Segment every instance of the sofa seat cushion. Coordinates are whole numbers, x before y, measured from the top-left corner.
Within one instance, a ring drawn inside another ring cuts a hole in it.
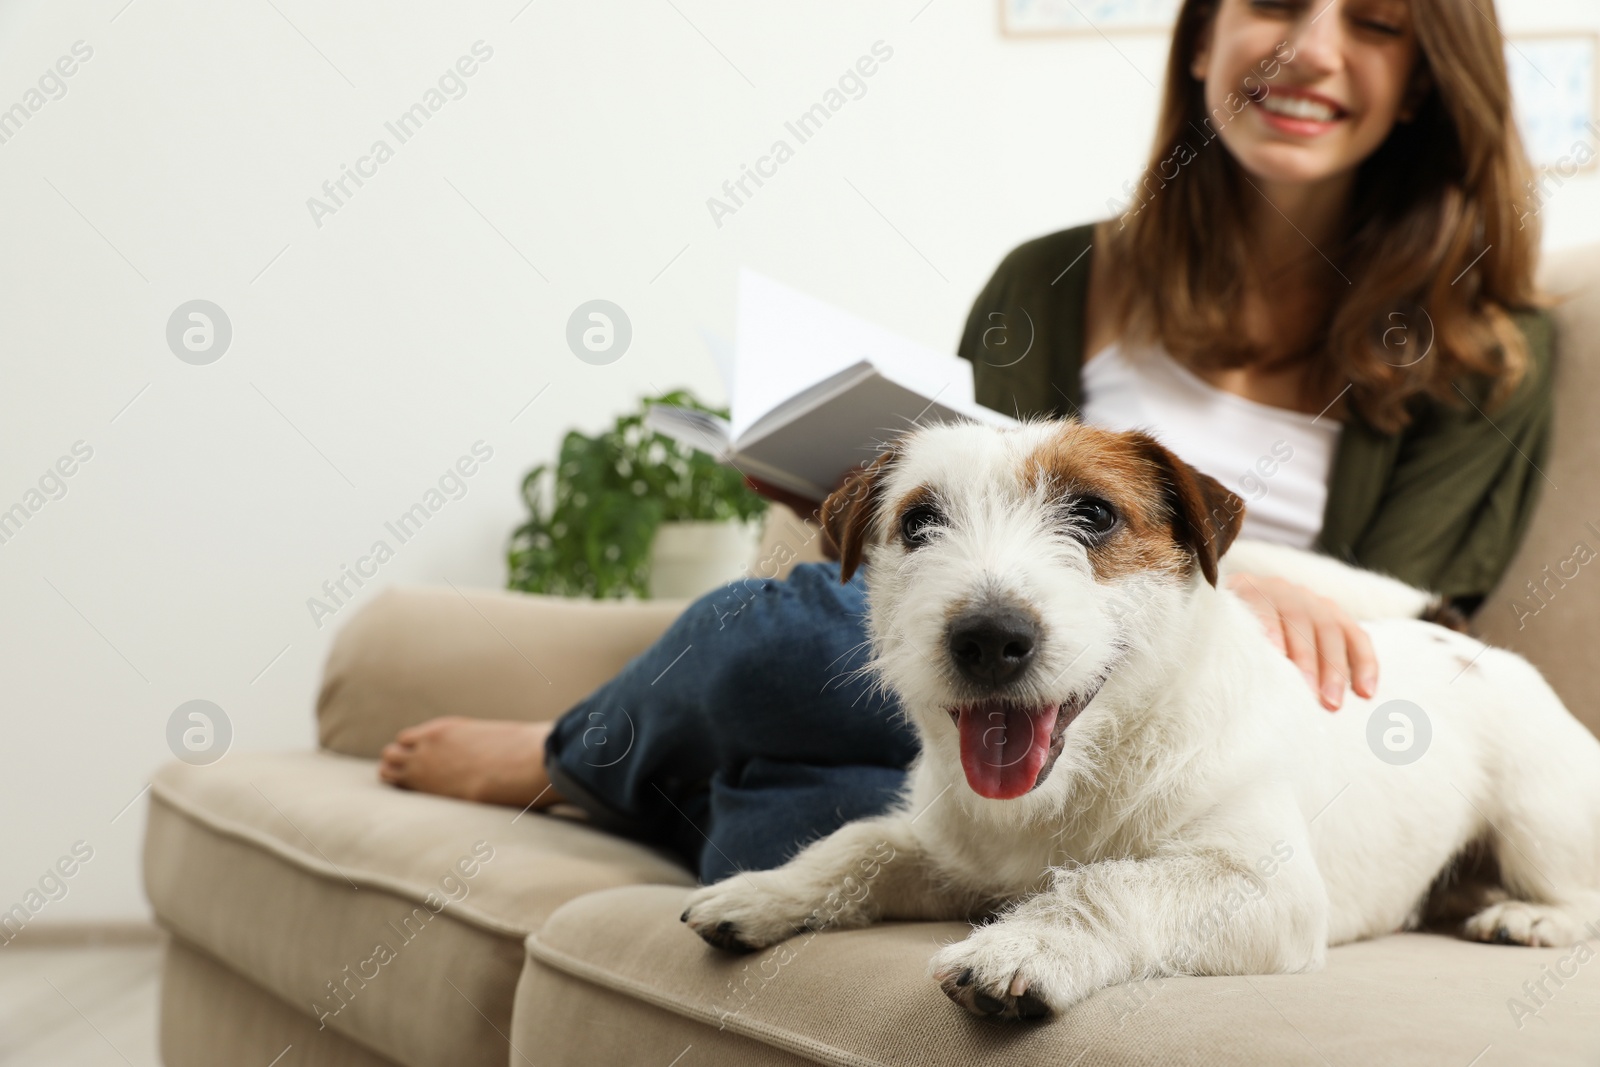
[[[1154,979],[1103,990],[1063,1016],[1041,1024],[1014,1026],[978,1019],[958,1009],[925,974],[930,955],[969,929],[961,923],[891,923],[860,930],[807,935],[748,957],[722,954],[701,943],[678,920],[687,893],[671,886],[632,886],[589,894],[563,906],[527,941],[529,968],[518,988],[512,1039],[520,1043],[541,1034],[541,1067],[586,1064],[603,1038],[578,1027],[559,1028],[556,1014],[607,1018],[608,1027],[646,1041],[653,1026],[664,1061],[686,1044],[681,1024],[664,1025],[665,1012],[699,1024],[689,1035],[699,1063],[741,1063],[724,1045],[756,1041],[787,1057],[841,1065],[1050,1065],[1213,1064],[1221,1065],[1438,1064],[1449,1067],[1600,1062],[1600,965],[1589,951],[1477,945],[1445,936],[1406,934],[1334,948],[1323,971],[1307,975]]]
[[[320,752],[237,754],[207,768],[170,763],[152,783],[144,866],[145,884],[157,918],[182,938],[322,1024],[400,1064],[507,1064],[512,994],[523,964],[523,939],[563,902],[591,890],[647,882],[692,886],[693,876],[666,857],[632,843],[596,832],[576,820],[403,792],[378,783],[375,762]]]

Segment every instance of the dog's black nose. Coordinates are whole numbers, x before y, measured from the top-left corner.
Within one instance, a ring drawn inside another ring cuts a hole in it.
[[[1031,662],[1038,639],[1038,625],[1032,618],[1022,612],[1009,610],[969,612],[953,620],[948,629],[947,646],[952,659],[960,673],[970,681],[986,686],[1000,686],[1014,679]]]

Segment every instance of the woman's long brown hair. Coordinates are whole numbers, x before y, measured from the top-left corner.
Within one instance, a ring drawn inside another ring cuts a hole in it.
[[[1211,142],[1242,102],[1207,114],[1203,84],[1189,72],[1197,44],[1220,0],[1185,0],[1175,29],[1155,142],[1143,184],[1121,215],[1098,223],[1095,243],[1114,285],[1108,311],[1124,335],[1160,343],[1180,361],[1199,368],[1307,364],[1306,399],[1329,403],[1348,383],[1351,408],[1382,433],[1404,429],[1428,398],[1460,406],[1453,383],[1473,373],[1491,380],[1488,411],[1510,394],[1528,366],[1527,344],[1509,312],[1550,306],[1533,281],[1540,234],[1529,165],[1515,124],[1502,45],[1491,0],[1412,0],[1412,18],[1420,47],[1418,78],[1432,79],[1410,122],[1397,123],[1383,143],[1358,167],[1342,244],[1321,249],[1334,266],[1328,277],[1341,291],[1320,327],[1301,349],[1274,357],[1241,337],[1238,325],[1248,258],[1247,198],[1260,197],[1229,150]],[[1270,93],[1270,68],[1260,80]]]

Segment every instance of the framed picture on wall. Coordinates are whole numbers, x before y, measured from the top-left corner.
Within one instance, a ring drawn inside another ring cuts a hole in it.
[[[1170,34],[1181,0],[999,0],[1002,35],[1018,37],[1125,32]]]
[[[1597,79],[1597,62],[1600,58],[1600,35],[1593,31],[1512,33],[1507,39],[1505,53],[1517,124],[1532,163],[1539,168],[1558,168],[1564,173],[1600,167],[1600,132],[1600,83]]]

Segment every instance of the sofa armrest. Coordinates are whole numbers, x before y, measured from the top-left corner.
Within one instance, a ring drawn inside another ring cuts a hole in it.
[[[400,729],[442,715],[538,722],[554,719],[615,674],[656,639],[686,606],[683,601],[601,602],[483,590],[405,586],[384,590],[340,631],[330,649],[317,704],[320,743],[324,748],[351,756],[374,759]]]
[[[1592,637],[1600,626],[1600,594],[1591,571],[1600,537],[1594,503],[1600,496],[1600,440],[1592,430],[1600,410],[1600,243],[1551,253],[1541,268],[1541,286],[1569,297],[1555,309],[1554,412],[1549,454],[1539,470],[1540,498],[1521,545],[1497,585],[1471,619],[1483,641],[1521,653],[1538,668],[1569,708],[1591,731],[1600,734],[1600,673],[1594,671]]]

